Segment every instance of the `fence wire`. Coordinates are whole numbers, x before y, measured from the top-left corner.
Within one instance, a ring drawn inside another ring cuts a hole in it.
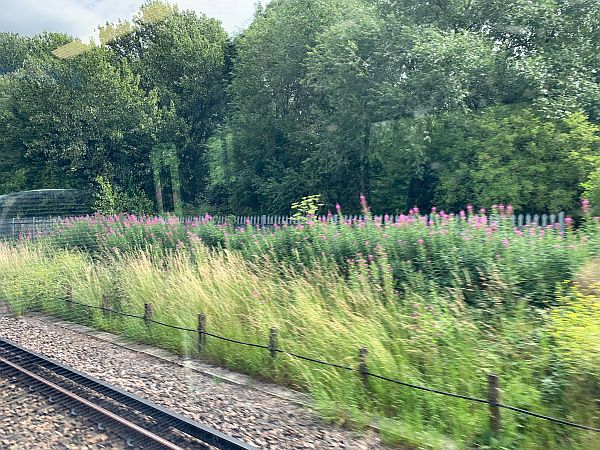
[[[335,363],[328,362],[276,348],[274,349],[269,346],[237,340],[208,332],[195,329],[177,326],[154,320],[147,317],[126,313],[105,307],[90,305],[72,300],[67,300],[68,303],[127,317],[142,320],[148,323],[152,323],[169,328],[209,336],[224,341],[247,346],[268,350],[302,360],[334,368],[355,372],[361,375],[381,380],[410,388],[468,401],[480,403],[499,408],[505,409],[562,425],[584,430],[600,433],[600,428],[596,428],[541,414],[521,408],[503,404],[491,402],[486,399],[449,392],[433,388],[418,385],[395,379],[367,371],[363,371],[357,368]]]

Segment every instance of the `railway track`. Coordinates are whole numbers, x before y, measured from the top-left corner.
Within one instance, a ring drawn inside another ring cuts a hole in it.
[[[257,450],[239,440],[177,414],[151,402],[117,388],[20,346],[8,340],[0,338],[0,377],[9,378],[25,387],[33,395],[43,395],[49,403],[59,405],[73,416],[81,416],[82,420],[92,421],[100,432],[108,432],[123,438],[123,448],[162,449],[177,450],[188,449]]]

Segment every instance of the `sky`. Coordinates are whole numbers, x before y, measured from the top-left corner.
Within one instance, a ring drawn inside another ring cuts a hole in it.
[[[0,31],[10,31],[26,35],[30,35],[45,31],[63,32],[82,38],[93,35],[98,26],[107,22],[115,22],[119,19],[130,19],[144,2],[144,0],[0,0]],[[255,0],[169,0],[169,2],[178,4],[181,10],[191,9],[221,20],[225,29],[232,34],[248,26],[253,16]]]

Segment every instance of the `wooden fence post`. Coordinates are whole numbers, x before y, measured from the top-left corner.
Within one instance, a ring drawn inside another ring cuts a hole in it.
[[[197,328],[198,336],[198,347],[199,353],[203,353],[205,351],[206,341],[206,333],[205,335],[206,327],[206,317],[204,313],[200,313],[198,316]]]
[[[109,315],[109,311],[108,311],[110,304],[108,295],[105,293],[103,294],[102,295],[102,309],[103,315],[106,319]]]
[[[500,407],[499,409],[498,405],[500,402],[499,377],[494,374],[488,374],[488,399],[490,415],[490,427],[493,433],[497,434],[500,430],[501,426]]]
[[[277,349],[277,329],[275,328],[271,328],[270,331],[269,348],[272,359],[276,357]]]
[[[72,310],[72,300],[73,302],[72,288],[71,286],[67,286],[66,291],[66,297],[65,297],[67,308],[69,315],[71,314]]]
[[[149,320],[153,319],[152,318],[152,305],[148,303],[145,303],[144,306],[144,314],[143,318],[147,326],[151,325],[150,324]]]
[[[359,350],[359,362],[358,369],[360,376],[365,388],[368,388],[368,374],[367,376],[368,370],[367,361],[366,361],[368,353],[368,349],[365,347],[361,347]]]

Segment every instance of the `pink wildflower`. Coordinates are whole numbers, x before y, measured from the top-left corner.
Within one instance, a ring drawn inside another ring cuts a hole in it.
[[[365,214],[368,210],[368,207],[365,195],[363,194],[361,194],[360,197],[360,201],[363,212],[365,212]]]
[[[589,212],[590,204],[589,200],[586,199],[582,199],[581,204],[582,205],[582,209],[583,213],[587,213]]]

